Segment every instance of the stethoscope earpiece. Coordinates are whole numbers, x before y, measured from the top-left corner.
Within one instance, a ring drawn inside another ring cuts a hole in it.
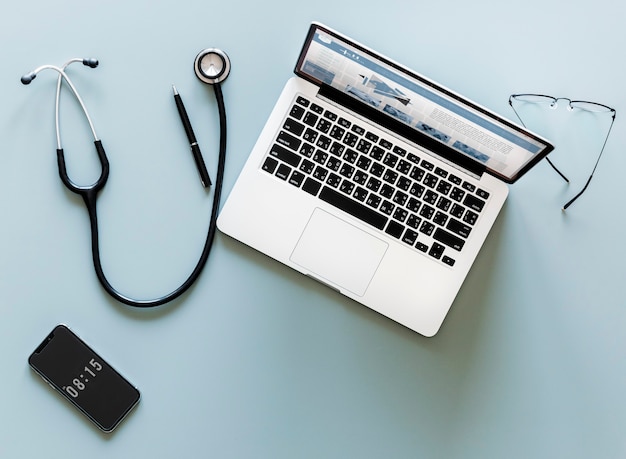
[[[196,57],[194,64],[194,70],[198,78],[204,82],[212,85],[220,83],[226,79],[230,72],[230,60],[227,54],[222,50],[215,48],[207,48],[200,52]]]

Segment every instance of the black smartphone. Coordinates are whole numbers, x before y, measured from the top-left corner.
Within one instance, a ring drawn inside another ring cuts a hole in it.
[[[30,356],[28,360],[30,365],[40,376],[99,427],[103,432],[111,432],[140,400],[140,394],[138,390],[66,326],[61,324],[55,327]]]

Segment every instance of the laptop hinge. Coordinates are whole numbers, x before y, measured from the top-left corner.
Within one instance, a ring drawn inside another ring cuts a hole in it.
[[[321,84],[319,95],[328,100],[346,108],[399,136],[429,152],[432,152],[446,162],[478,178],[486,171],[486,165],[471,158],[444,144],[436,139],[425,134],[400,121],[396,120],[376,109],[367,105],[348,95],[326,84]]]

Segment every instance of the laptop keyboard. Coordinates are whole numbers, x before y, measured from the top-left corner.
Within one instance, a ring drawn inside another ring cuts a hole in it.
[[[326,109],[302,96],[297,96],[286,119],[262,165],[263,170],[368,224],[448,266],[453,266],[489,197],[489,193],[449,171],[435,165],[428,160],[368,130],[357,123],[353,123],[336,114],[333,108]]]

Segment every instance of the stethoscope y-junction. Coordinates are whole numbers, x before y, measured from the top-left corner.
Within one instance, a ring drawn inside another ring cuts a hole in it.
[[[71,191],[83,198],[90,218],[92,254],[94,268],[98,278],[105,291],[117,300],[128,305],[138,307],[150,307],[162,305],[179,297],[192,285],[199,276],[208,258],[217,227],[217,218],[223,181],[226,149],[226,115],[221,83],[230,73],[230,60],[223,51],[210,47],[200,52],[194,61],[194,70],[200,80],[213,86],[218,106],[220,129],[219,153],[211,215],[207,235],[200,258],[190,275],[177,289],[159,298],[148,300],[139,300],[131,298],[117,291],[108,281],[103,271],[100,260],[97,209],[97,196],[106,184],[110,170],[109,162],[101,141],[97,135],[91,118],[81,97],[72,81],[66,73],[67,66],[80,61],[91,69],[98,66],[98,60],[77,58],[70,60],[61,66],[43,65],[21,78],[23,84],[29,84],[42,70],[52,70],[58,72],[55,103],[55,120],[57,147],[57,159],[59,174],[64,185]],[[95,148],[101,165],[101,173],[96,182],[87,186],[76,185],[69,177],[66,169],[65,158],[61,141],[59,116],[61,91],[64,81],[78,102],[89,124],[94,141]],[[188,119],[180,98],[175,89],[175,95],[178,109],[190,142],[203,183],[206,187],[211,182],[204,179],[202,169],[204,165]]]

